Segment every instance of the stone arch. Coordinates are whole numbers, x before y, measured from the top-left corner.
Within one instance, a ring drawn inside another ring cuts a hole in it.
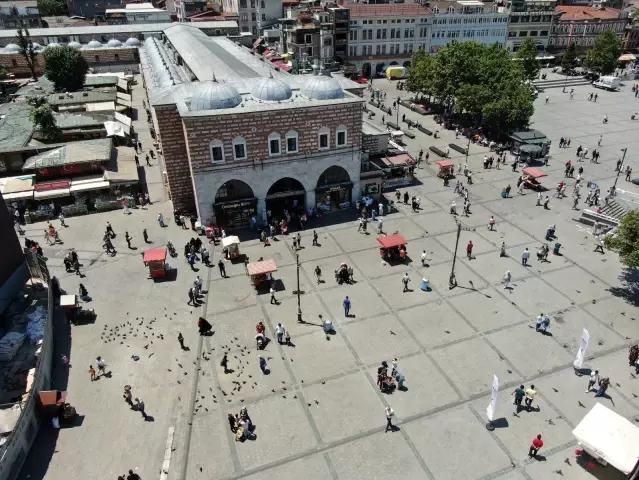
[[[412,67],[411,66],[411,61],[406,61],[403,63],[403,67],[408,68]]]
[[[398,64],[398,62],[397,61],[393,61],[391,62],[390,62],[389,66],[397,66]]]
[[[251,198],[255,196],[253,189],[245,182],[240,180],[232,179],[223,183],[217,190],[215,196],[215,203],[238,200],[245,198]]]
[[[289,177],[283,177],[278,180],[271,185],[267,192],[267,196],[275,195],[281,193],[285,193],[293,191],[297,192],[298,191],[304,192],[306,190],[301,182],[295,178]]]
[[[370,63],[367,62],[363,64],[362,69],[362,75],[367,78],[371,78],[371,74],[372,68]]]
[[[348,171],[344,167],[336,165],[332,165],[323,171],[320,175],[317,182],[317,187],[320,188],[327,185],[332,184],[347,182],[351,182],[351,177]]]

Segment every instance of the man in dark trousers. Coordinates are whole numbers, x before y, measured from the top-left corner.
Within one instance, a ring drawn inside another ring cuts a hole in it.
[[[313,240],[312,245],[314,246],[318,246],[318,235],[316,231],[314,229],[313,234]]]
[[[127,476],[127,480],[141,480],[141,477],[137,474],[135,473],[131,470],[129,470],[129,474]]]
[[[196,303],[195,296],[192,288],[189,288],[188,293],[189,300],[187,303],[187,305],[189,305],[193,304],[193,306],[197,306]]]
[[[128,231],[125,231],[125,239],[127,243],[129,249],[132,249],[131,242],[132,237],[128,234]]]
[[[143,229],[143,232],[142,232],[145,243],[152,243],[149,240],[147,230],[145,229]]]
[[[220,272],[220,275],[224,278],[226,278],[227,277],[224,263],[221,258],[218,263],[218,267]]]
[[[184,338],[182,334],[180,333],[178,333],[178,341],[182,350],[186,350],[186,348],[184,344]]]
[[[141,412],[142,415],[144,420],[147,420],[147,416],[148,417],[145,411],[145,405],[143,401],[141,399],[137,398],[135,400],[137,410]]]
[[[147,166],[151,167],[152,166],[150,162],[149,156],[147,153],[146,158],[146,162]]]

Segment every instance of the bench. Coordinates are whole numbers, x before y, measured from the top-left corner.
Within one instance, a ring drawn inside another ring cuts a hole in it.
[[[467,149],[464,147],[459,146],[453,143],[450,143],[449,146],[450,148],[459,152],[460,153],[465,154],[467,153]]]
[[[410,131],[406,131],[402,130],[403,134],[409,138],[411,139],[415,139],[415,135],[414,133]]]
[[[447,156],[445,152],[434,146],[430,146],[429,149],[433,152],[441,157],[446,158],[447,158]]]
[[[426,135],[432,136],[432,131],[422,126],[417,126],[416,128],[423,133],[428,134]]]
[[[385,123],[387,124],[386,125],[390,127],[390,128],[394,130],[398,130],[400,129],[398,125],[396,123],[389,121]]]

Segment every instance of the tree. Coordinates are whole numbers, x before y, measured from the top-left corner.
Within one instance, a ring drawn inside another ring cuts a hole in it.
[[[88,70],[88,65],[86,61],[79,51],[67,46],[49,47],[44,52],[44,72],[48,79],[53,82],[57,90],[75,91],[79,90],[83,87],[86,74]]]
[[[527,79],[531,81],[537,78],[540,70],[540,66],[538,61],[536,58],[538,54],[537,45],[535,41],[531,38],[527,38],[517,51],[515,57],[520,62]]]
[[[40,96],[31,98],[27,101],[31,107],[30,116],[31,120],[44,138],[50,140],[57,140],[61,135],[61,129],[57,126],[54,114],[52,109],[45,97]]]
[[[617,67],[618,59],[622,52],[622,46],[621,41],[613,30],[607,30],[598,35],[592,48],[587,52],[586,63],[587,67],[601,75],[607,75],[613,73]]]
[[[610,236],[606,236],[604,241],[607,248],[618,253],[621,262],[628,267],[633,268],[639,267],[639,210],[631,210],[622,218],[616,234]]]
[[[562,61],[562,70],[567,71],[573,70],[577,65],[577,50],[575,42],[571,42],[568,47],[563,56]]]
[[[62,1],[56,0],[37,0],[37,6],[40,16],[54,16],[63,14],[66,10],[65,5]]]
[[[29,33],[28,29],[24,28],[24,32],[21,28],[17,30],[16,41],[17,44],[20,48],[20,54],[24,57],[31,72],[33,78],[37,78],[36,72],[35,68],[37,64],[37,58],[38,54],[35,50],[34,46]]]
[[[0,66],[0,81],[5,80],[9,77],[9,73],[7,69],[3,66]],[[2,96],[6,96],[6,87],[4,83],[0,83],[0,87]]]

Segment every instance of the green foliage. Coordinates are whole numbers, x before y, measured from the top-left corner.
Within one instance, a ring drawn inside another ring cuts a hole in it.
[[[540,68],[539,62],[536,58],[538,54],[537,45],[535,41],[531,38],[527,38],[517,51],[515,57],[520,62],[527,79],[531,81],[537,78],[539,74]]]
[[[16,42],[20,49],[20,54],[24,57],[31,72],[33,78],[36,78],[36,74],[35,67],[37,64],[37,53],[35,49],[28,30],[25,27],[24,32],[21,28],[17,30],[16,38]]]
[[[571,42],[568,47],[563,56],[562,61],[562,71],[568,71],[573,70],[577,65],[577,50],[575,42]]]
[[[587,52],[586,65],[589,69],[602,75],[607,75],[613,73],[616,68],[618,63],[618,59],[622,52],[622,46],[621,41],[613,30],[607,30],[598,35],[592,48]]]
[[[57,0],[37,0],[37,4],[38,10],[41,16],[54,16],[64,14],[66,9],[64,2]]]
[[[607,248],[618,253],[621,262],[628,267],[633,268],[639,267],[639,210],[631,210],[622,218],[616,234],[617,235],[605,237],[605,244]]]
[[[83,87],[86,74],[88,70],[88,65],[86,61],[79,51],[67,46],[60,46],[46,49],[44,53],[44,72],[48,79],[52,81],[58,90],[75,91],[79,90]]]
[[[52,140],[56,140],[60,138],[61,134],[61,129],[57,126],[53,111],[51,107],[48,103],[45,97],[33,97],[28,100],[29,105],[31,106],[30,117],[44,139]]]
[[[432,96],[437,101],[452,109],[457,115],[469,117],[474,121],[483,123],[493,129],[499,131],[526,126],[533,112],[533,102],[531,88],[523,82],[527,79],[522,62],[513,61],[508,52],[497,45],[487,45],[474,42],[456,42],[447,45],[440,49],[434,57],[418,51],[413,57],[413,66],[410,71],[408,83],[411,90]]]

